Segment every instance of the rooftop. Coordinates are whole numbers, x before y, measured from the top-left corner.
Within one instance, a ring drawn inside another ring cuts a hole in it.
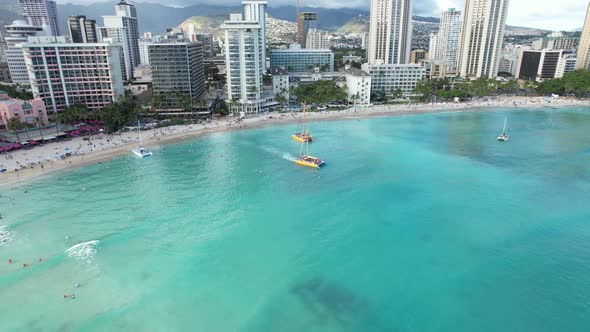
[[[271,70],[271,75],[288,75],[288,71],[281,67],[272,67]]]
[[[349,68],[342,70],[343,71],[349,74],[356,76],[371,76],[371,75],[362,70],[353,67],[349,67]]]

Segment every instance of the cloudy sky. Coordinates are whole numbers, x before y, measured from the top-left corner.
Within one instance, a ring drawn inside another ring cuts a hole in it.
[[[557,30],[572,30],[582,27],[589,0],[511,0],[508,16],[508,24],[512,25]],[[414,11],[416,15],[429,16],[438,16],[439,11],[450,7],[463,8],[464,0],[414,0]],[[361,8],[368,9],[371,0],[301,0],[302,5],[327,8],[336,7]],[[130,2],[139,2],[146,1],[182,7],[187,5],[200,3],[217,4],[239,4],[242,0],[130,0]],[[270,6],[276,7],[282,5],[295,4],[297,0],[267,0]],[[92,0],[57,0],[62,3],[67,2],[88,3]]]

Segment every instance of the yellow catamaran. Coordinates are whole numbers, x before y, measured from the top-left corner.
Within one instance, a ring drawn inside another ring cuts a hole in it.
[[[299,132],[295,133],[292,134],[292,137],[295,141],[303,143],[312,142],[313,138],[311,134],[309,134],[309,130],[306,127],[305,121],[306,117],[306,106],[304,103],[303,108],[303,116],[298,128]]]
[[[294,162],[299,165],[314,168],[319,168],[325,165],[325,161],[322,160],[309,154],[309,141],[305,141],[301,142],[301,147],[300,151],[299,156]],[[304,147],[305,149],[305,155],[304,152]]]

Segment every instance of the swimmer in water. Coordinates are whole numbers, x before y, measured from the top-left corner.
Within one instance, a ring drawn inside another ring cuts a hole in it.
[[[12,264],[13,262],[12,258],[11,260],[10,258],[8,261],[8,264]]]
[[[75,294],[72,294],[71,297],[73,300],[75,298]]]
[[[79,288],[80,286],[80,284],[78,283],[74,285],[76,286],[74,287]]]

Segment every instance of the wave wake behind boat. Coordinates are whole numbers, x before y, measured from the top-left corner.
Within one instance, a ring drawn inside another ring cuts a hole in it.
[[[295,161],[296,159],[297,158],[289,153],[288,153],[281,151],[278,149],[274,147],[268,146],[263,146],[262,149],[267,152],[274,155],[279,156],[284,159],[290,161]]]

